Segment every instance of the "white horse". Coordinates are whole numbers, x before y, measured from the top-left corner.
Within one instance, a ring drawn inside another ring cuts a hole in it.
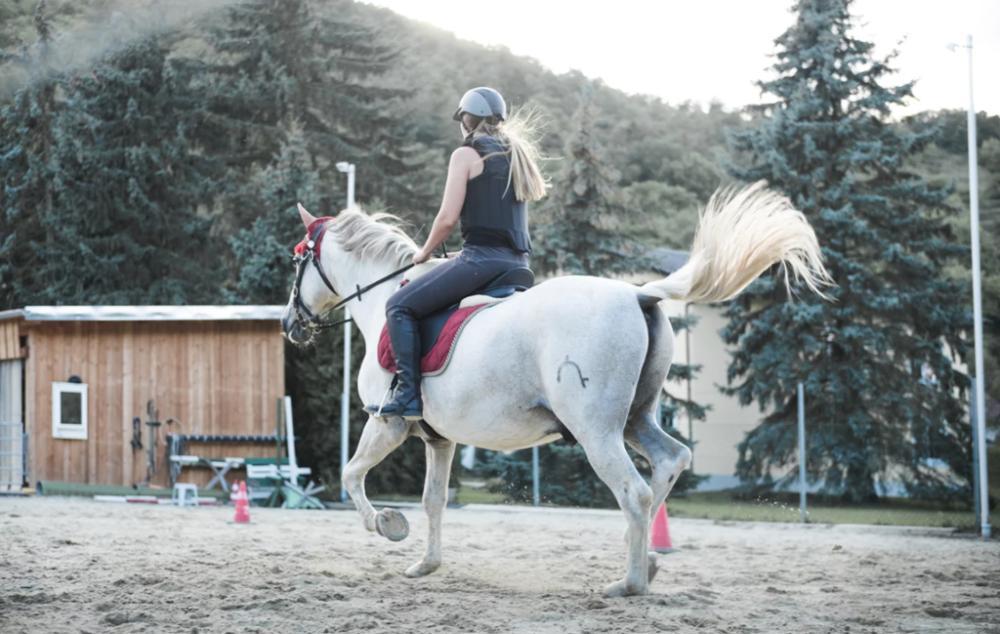
[[[650,520],[692,458],[689,449],[662,431],[654,415],[673,355],[673,331],[658,302],[669,297],[692,302],[718,302],[732,298],[770,266],[783,262],[787,286],[789,270],[815,293],[829,281],[814,232],[803,215],[761,182],[743,189],[715,192],[702,214],[687,264],[667,278],[640,286],[596,277],[574,276],[551,278],[474,316],[463,330],[445,373],[423,379],[424,419],[446,441],[430,435],[417,423],[369,417],[354,455],[342,475],[367,529],[395,540],[405,538],[409,529],[402,514],[389,508],[376,512],[365,495],[365,474],[413,434],[426,442],[426,475],[423,503],[430,522],[425,555],[404,573],[412,577],[429,574],[441,565],[441,521],[456,442],[506,452],[559,440],[564,427],[577,439],[598,476],[609,486],[628,521],[626,577],[606,587],[606,596],[645,594],[656,570],[655,555],[647,552]],[[287,337],[295,344],[311,338],[310,320],[341,299],[332,289],[354,289],[381,278],[409,262],[416,249],[415,243],[397,228],[359,210],[349,208],[324,224],[327,238],[313,267],[304,262],[281,322]],[[397,277],[348,302],[351,315],[367,345],[357,382],[362,403],[379,404],[393,378],[377,362],[376,347],[385,319],[385,301],[399,287]],[[625,442],[648,460],[653,472],[647,485],[625,450]],[[307,229],[316,220],[300,204],[299,211]],[[437,264],[433,261],[410,271],[411,277]]]

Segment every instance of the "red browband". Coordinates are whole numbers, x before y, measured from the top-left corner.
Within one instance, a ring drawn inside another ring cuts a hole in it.
[[[313,240],[314,244],[313,249],[317,258],[320,256],[320,252],[323,235],[326,233],[321,229],[326,222],[334,220],[334,217],[321,217],[316,219],[307,227],[306,237],[295,246],[293,251],[296,256],[302,256],[309,247],[309,242]]]

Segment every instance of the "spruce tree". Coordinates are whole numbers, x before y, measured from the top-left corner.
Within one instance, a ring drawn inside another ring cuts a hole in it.
[[[622,196],[616,188],[618,176],[617,171],[605,161],[603,154],[593,138],[593,106],[590,95],[585,93],[583,102],[573,118],[575,129],[565,148],[566,162],[562,171],[553,184],[553,193],[546,199],[537,224],[533,265],[548,273],[599,275],[619,273],[636,270],[642,263],[630,249],[630,243],[616,231],[615,221],[625,209]]]
[[[334,209],[340,206],[343,176],[334,168],[340,160],[355,163],[359,175],[357,198],[371,202],[377,199],[404,209],[429,204],[428,192],[412,185],[427,183],[427,174],[419,174],[426,157],[423,147],[413,142],[401,118],[398,103],[409,92],[377,81],[398,55],[390,45],[380,43],[372,30],[351,17],[344,2],[315,7],[305,0],[254,0],[229,7],[221,25],[210,33],[209,42],[220,54],[212,62],[184,59],[206,96],[207,108],[198,131],[201,143],[225,161],[230,170],[220,200],[223,211],[222,230],[243,227],[264,211],[259,207],[260,192],[239,184],[278,154],[283,140],[283,123],[294,119],[302,130],[301,139],[313,160],[311,168],[333,186],[334,196],[312,201],[314,206]]]
[[[432,159],[427,147],[416,139],[414,110],[405,103],[414,95],[412,90],[387,81],[383,78],[393,66],[401,62],[401,53],[397,46],[363,21],[356,11],[354,2],[338,0],[316,9],[321,59],[328,70],[316,98],[328,122],[337,129],[340,137],[340,146],[327,145],[319,152],[330,161],[347,160],[355,163],[360,176],[357,193],[359,198],[409,214],[422,207],[429,208],[440,196],[440,188],[427,187],[436,177],[443,179],[446,164]]]
[[[47,241],[46,222],[54,217],[53,191],[55,182],[60,176],[54,150],[56,120],[60,113],[60,104],[56,101],[57,78],[49,69],[49,49],[53,37],[52,18],[44,2],[39,2],[34,10],[35,42],[27,47],[14,46],[15,40],[11,38],[5,56],[10,63],[24,69],[27,80],[8,102],[0,106],[0,307],[9,308],[40,302],[45,285],[40,275],[43,264],[40,247]]]
[[[65,105],[54,125],[54,161],[60,169],[52,191],[54,202],[42,217],[45,239],[38,247],[40,292],[37,300],[53,303],[183,303],[204,301],[216,295],[219,279],[208,237],[208,221],[197,211],[207,192],[205,158],[192,150],[183,123],[179,122],[175,96],[185,88],[176,84],[163,48],[155,37],[131,45],[87,70],[64,79]]]
[[[218,53],[208,61],[185,59],[185,63],[194,67],[209,104],[201,132],[207,145],[226,159],[227,165],[244,167],[267,162],[279,152],[283,136],[281,127],[283,123],[307,115],[310,85],[321,82],[322,72],[316,61],[315,46],[316,26],[311,22],[308,4],[305,0],[255,0],[236,4],[228,9],[222,25],[212,31],[208,41]],[[311,118],[302,121],[302,126],[312,134],[326,128]]]
[[[298,201],[311,206],[313,201],[323,198],[325,193],[320,177],[313,167],[313,160],[306,149],[301,126],[293,121],[281,127],[286,138],[273,162],[262,168],[257,168],[248,184],[250,189],[258,193],[260,214],[247,227],[237,230],[229,240],[236,272],[233,277],[235,288],[230,291],[231,301],[254,304],[281,304],[287,301],[293,279],[290,261],[291,247],[301,238],[303,231],[296,208]]]
[[[953,364],[965,349],[963,333],[969,324],[966,298],[941,269],[960,252],[947,225],[946,190],[932,187],[902,166],[906,157],[928,143],[932,133],[911,133],[886,121],[891,109],[910,96],[913,84],[886,85],[892,59],[875,57],[872,44],[855,38],[849,0],[801,0],[794,6],[795,23],[778,38],[774,78],[757,83],[773,100],[754,109],[761,117],[757,125],[732,135],[739,162],[730,172],[743,181],[767,180],[771,187],[786,194],[812,223],[837,286],[830,289],[831,302],[807,293],[789,300],[779,276],[764,277],[726,308],[725,342],[736,346],[729,369],[729,389],[744,405],[755,401],[766,415],[739,445],[738,474],[748,483],[787,483],[796,476],[796,385],[800,380],[805,386],[808,474],[825,491],[855,501],[868,500],[888,491],[883,485],[899,483],[912,495],[941,496],[969,486],[969,430],[962,399],[969,379]]]

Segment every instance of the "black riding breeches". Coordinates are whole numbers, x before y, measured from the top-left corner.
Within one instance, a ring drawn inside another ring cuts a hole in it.
[[[403,308],[413,319],[419,319],[445,308],[476,292],[499,275],[515,268],[528,266],[528,254],[501,247],[465,245],[459,256],[441,264],[396,291],[389,299],[386,305],[386,313]]]

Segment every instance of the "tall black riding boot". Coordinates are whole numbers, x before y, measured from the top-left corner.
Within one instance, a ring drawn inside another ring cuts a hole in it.
[[[387,316],[388,331],[396,361],[398,382],[392,400],[381,407],[382,417],[401,417],[406,420],[420,420],[422,416],[422,401],[420,388],[421,378],[421,348],[419,327],[417,322],[406,309],[395,308],[390,310]]]

